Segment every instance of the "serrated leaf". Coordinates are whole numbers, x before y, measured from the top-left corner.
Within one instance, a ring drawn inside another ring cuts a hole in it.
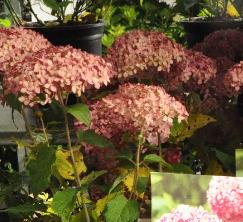
[[[54,146],[47,146],[47,144],[38,144],[36,149],[38,150],[37,155],[35,159],[31,159],[27,166],[27,169],[29,173],[30,177],[30,188],[32,192],[36,195],[48,188],[52,170],[52,167],[56,159],[55,155],[56,151]]]
[[[139,204],[134,200],[129,200],[125,197],[122,195],[118,195],[107,204],[107,207],[104,215],[107,222],[134,222],[139,216]]]
[[[57,171],[64,179],[73,180],[75,179],[73,167],[70,160],[71,156],[71,155],[70,151],[62,149],[58,149],[56,152],[56,160],[54,166]],[[77,169],[79,176],[81,173],[85,173],[87,169],[84,162],[82,153],[81,153],[78,151],[74,152],[74,153],[76,161]]]
[[[190,138],[198,129],[202,128],[212,122],[215,122],[216,120],[214,118],[207,115],[201,114],[190,114],[190,115],[187,120],[188,121],[184,121],[184,120],[179,123],[177,119],[174,119],[172,129],[171,127],[170,136],[172,141],[174,140],[177,142],[183,141],[187,138]]]
[[[145,156],[143,160],[144,162],[151,163],[160,163],[164,166],[166,167],[171,165],[165,161],[159,156],[155,154],[149,154]]]
[[[101,215],[105,209],[107,203],[113,199],[117,194],[118,193],[113,193],[109,194],[101,199],[99,199],[96,203],[95,208],[92,212],[92,215],[95,220],[97,220]]]
[[[96,133],[92,130],[87,130],[85,131],[79,131],[78,130],[77,135],[79,142],[83,142],[90,145],[96,146],[100,148],[110,147],[114,147],[113,146],[112,142],[111,142],[106,138]]]
[[[51,206],[55,214],[61,217],[62,221],[64,222],[69,221],[70,217],[75,205],[77,192],[79,192],[75,189],[71,188],[67,188],[66,190],[56,192],[56,193],[53,198],[53,201]]]
[[[66,109],[67,113],[71,114],[72,115],[78,120],[88,126],[90,126],[91,121],[91,117],[89,109],[87,105],[79,103],[80,104],[75,104],[71,106],[68,106]]]

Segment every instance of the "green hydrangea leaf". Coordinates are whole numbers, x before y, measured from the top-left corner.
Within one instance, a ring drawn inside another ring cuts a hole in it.
[[[139,216],[139,205],[137,201],[133,200],[129,200],[125,197],[122,195],[118,195],[110,201],[107,205],[107,207],[104,215],[107,222],[134,222]]]

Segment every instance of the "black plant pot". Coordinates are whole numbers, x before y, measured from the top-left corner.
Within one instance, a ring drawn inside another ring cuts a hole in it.
[[[96,22],[98,23],[90,24],[77,24],[69,25],[47,26],[36,26],[32,23],[25,28],[29,28],[41,34],[46,38],[54,45],[58,46],[63,45],[70,45],[76,48],[78,48],[88,52],[89,53],[97,55],[102,55],[102,46],[101,39],[103,35],[104,29],[104,23],[102,22]]]
[[[8,216],[7,213],[0,213],[0,221],[3,222],[9,222],[10,221]]]
[[[189,48],[193,47],[196,43],[202,42],[205,37],[209,34],[215,31],[223,29],[242,29],[243,31],[243,21],[242,19],[234,20],[208,20],[205,18],[199,18],[195,17],[197,18],[192,18],[189,20],[185,20],[181,22],[185,30],[186,34],[186,38]]]

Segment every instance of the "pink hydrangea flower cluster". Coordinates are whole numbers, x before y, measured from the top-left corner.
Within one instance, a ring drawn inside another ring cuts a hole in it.
[[[111,64],[108,64],[105,60],[98,56],[92,55],[70,46],[62,47],[57,47],[51,46],[51,47],[41,50],[36,53],[26,57],[20,62],[15,64],[8,72],[4,79],[5,95],[12,93],[17,95],[20,101],[24,103],[27,106],[32,106],[37,103],[46,104],[51,102],[53,98],[58,99],[58,93],[62,92],[73,93],[79,96],[87,89],[92,87],[99,89],[103,84],[107,85],[113,72]],[[46,98],[42,101],[39,96],[41,93]]]
[[[207,36],[202,43],[197,44],[193,49],[202,52],[206,55],[216,60],[217,66],[217,73],[216,77],[211,79],[205,87],[209,93],[208,96],[217,98],[218,103],[224,102],[224,97],[235,95],[240,93],[239,87],[242,84],[240,78],[240,66],[242,65],[237,65],[233,68],[231,67],[243,60],[243,32],[239,30],[228,29],[214,32]],[[206,91],[202,91],[204,95]]]
[[[160,220],[158,221],[161,222],[224,222],[218,218],[217,215],[210,214],[205,210],[201,207],[194,207],[186,205],[179,205],[175,210],[170,213],[164,214]]]
[[[173,118],[178,117],[179,121],[187,118],[188,114],[185,107],[168,94],[167,94],[163,88],[156,86],[148,86],[141,84],[125,84],[120,86],[118,90],[115,94],[106,96],[106,97],[90,106],[93,120],[91,127],[99,133],[108,138],[111,138],[124,132],[128,131],[132,132],[141,131],[145,137],[151,144],[158,144],[158,133],[162,142],[164,142],[168,139],[173,121]]]
[[[179,147],[174,147],[176,148],[167,148],[163,149],[163,156],[166,162],[173,164],[176,164],[181,162],[182,153]]]
[[[109,49],[107,54],[106,59],[112,63],[118,74],[118,78],[126,78],[133,75],[138,74],[151,67],[155,67],[159,71],[164,71],[169,72],[171,66],[175,61],[178,62],[182,60],[184,56],[184,52],[182,46],[174,42],[164,35],[163,33],[154,31],[150,31],[134,30],[116,39],[114,45]]]
[[[173,89],[184,83],[188,82],[192,78],[195,83],[201,85],[208,81],[209,79],[214,77],[216,73],[216,65],[214,61],[200,53],[185,49],[180,45],[170,39],[160,32],[136,30],[128,33],[116,40],[113,46],[109,49],[106,57],[107,61],[111,62],[118,75],[118,79],[124,79],[135,76],[139,78],[145,74],[146,78],[150,74],[152,78],[153,73],[159,74],[166,81],[169,86],[168,88]]]
[[[213,177],[210,182],[208,191],[207,192],[207,196],[208,202],[211,206],[212,211],[220,218],[225,222],[242,222],[243,220],[243,178],[225,177]]]
[[[243,88],[243,61],[239,62],[241,63],[235,65],[230,69],[229,70],[224,77],[224,82],[223,82],[227,90],[227,93],[230,95],[236,95],[240,93],[238,92],[241,92]]]
[[[52,45],[41,35],[31,30],[29,30],[21,28],[12,28],[8,29],[4,28],[0,28],[0,71],[5,71],[16,62],[21,61],[23,58],[31,53],[36,52],[40,50],[48,47]]]
[[[184,82],[187,87],[191,89],[196,90],[209,81],[215,77],[217,72],[217,67],[215,61],[204,55],[202,53],[191,50],[184,49],[185,53],[185,59],[180,62],[181,63],[175,64],[174,68],[168,74],[174,77],[169,79],[168,84],[172,86],[176,86],[178,85],[182,82]]]

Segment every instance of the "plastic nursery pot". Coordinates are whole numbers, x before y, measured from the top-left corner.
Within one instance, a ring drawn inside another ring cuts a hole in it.
[[[104,31],[104,22],[100,21],[93,24],[73,24],[67,25],[45,26],[37,26],[36,23],[30,23],[24,28],[28,28],[41,34],[46,38],[54,45],[58,46],[63,45],[70,45],[76,48],[81,49],[89,53],[97,55],[102,55],[102,46],[101,39],[103,35]]]
[[[243,30],[243,19],[219,20],[214,19],[210,18],[200,17],[195,17],[185,20],[184,19],[181,23],[183,26],[185,30],[186,34],[186,38],[189,48],[193,47],[196,43],[202,42],[205,37],[209,34],[215,31],[223,29],[238,29],[236,28]]]

